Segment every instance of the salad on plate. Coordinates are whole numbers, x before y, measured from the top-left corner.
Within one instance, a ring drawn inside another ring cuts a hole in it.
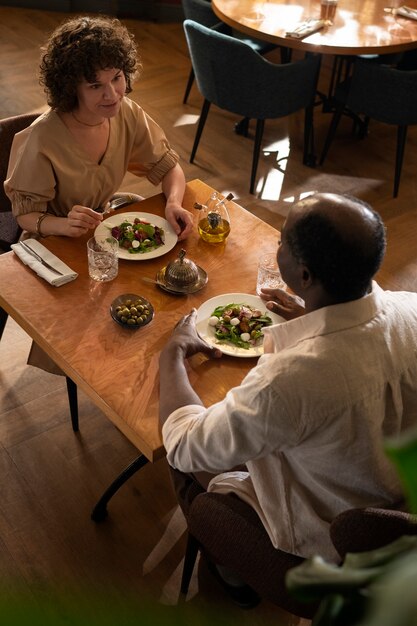
[[[240,348],[248,349],[258,346],[262,343],[263,337],[262,329],[266,326],[272,325],[273,321],[270,316],[256,308],[244,303],[230,303],[225,305],[217,306],[212,313],[208,320],[208,325],[214,328],[216,340],[220,343],[229,343]]]
[[[118,240],[120,249],[121,247],[130,254],[142,254],[156,249],[164,245],[165,241],[165,236],[164,229],[145,220],[138,217],[130,221],[126,220],[119,225],[110,227],[111,235]]]

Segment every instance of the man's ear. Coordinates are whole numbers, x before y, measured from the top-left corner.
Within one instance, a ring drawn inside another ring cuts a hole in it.
[[[301,264],[300,267],[300,276],[301,282],[303,289],[305,289],[311,286],[313,281],[313,279],[311,273],[309,269],[306,265]]]

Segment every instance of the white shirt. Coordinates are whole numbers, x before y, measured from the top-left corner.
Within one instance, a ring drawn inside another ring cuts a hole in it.
[[[210,491],[235,493],[257,511],[274,546],[290,553],[306,557],[318,554],[331,561],[338,558],[329,538],[329,524],[337,514],[351,507],[388,506],[399,501],[402,492],[396,471],[384,453],[383,440],[417,424],[417,293],[384,291],[374,282],[372,293],[358,300],[322,308],[297,319],[265,329],[273,339],[274,352],[262,356],[239,387],[231,389],[222,401],[208,408],[194,405],[181,407],[170,415],[163,428],[163,437],[169,464],[183,472],[208,471],[216,474],[246,462],[248,472],[224,473],[214,477],[209,486]]]

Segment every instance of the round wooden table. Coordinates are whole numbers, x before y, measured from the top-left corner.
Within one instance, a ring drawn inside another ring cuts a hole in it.
[[[400,52],[417,47],[417,21],[395,15],[383,10],[393,4],[392,0],[339,0],[333,25],[325,27],[321,30],[301,40],[288,37],[284,34],[298,23],[308,18],[320,18],[320,0],[212,0],[213,10],[222,21],[234,28],[251,36],[271,42],[284,47],[323,54],[351,55],[366,54],[384,54]],[[406,5],[417,9],[417,2],[414,0]],[[396,0],[399,7],[401,0]]]

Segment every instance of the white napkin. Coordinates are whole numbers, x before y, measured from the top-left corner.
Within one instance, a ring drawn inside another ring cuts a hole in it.
[[[324,21],[320,19],[315,19],[311,18],[313,19],[308,19],[300,23],[292,30],[286,32],[286,36],[299,39],[303,38],[319,30],[325,26]]]
[[[396,10],[396,14],[401,16],[404,17],[412,19],[417,20],[417,9],[413,9],[404,5],[403,5]]]
[[[15,254],[29,267],[50,284],[57,287],[76,279],[78,275],[70,268],[38,241],[35,239],[27,239],[23,242],[30,247],[50,265],[60,271],[63,275],[57,274],[44,265],[27,251],[18,243],[11,246]]]

